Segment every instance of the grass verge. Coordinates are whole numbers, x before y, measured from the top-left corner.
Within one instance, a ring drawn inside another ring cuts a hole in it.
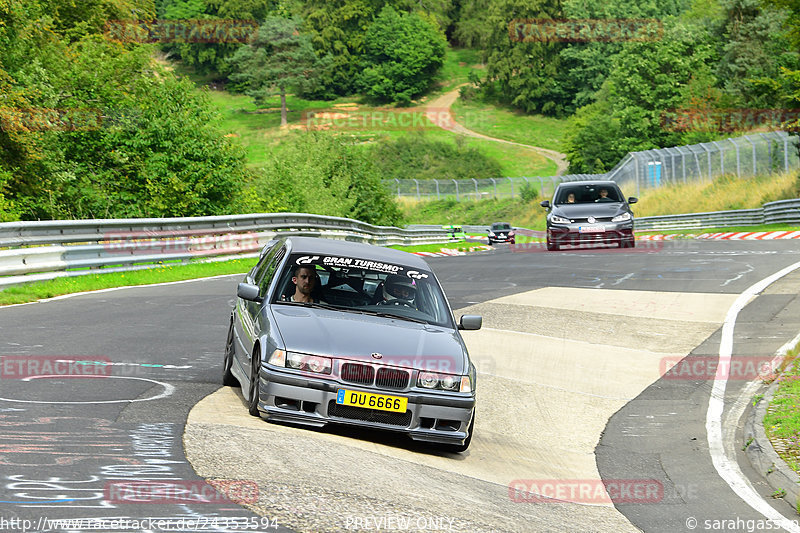
[[[777,453],[794,470],[800,474],[800,369],[797,358],[800,347],[796,347],[787,353],[787,360],[791,360],[793,364],[778,378],[778,387],[770,404],[763,422],[766,433]]]

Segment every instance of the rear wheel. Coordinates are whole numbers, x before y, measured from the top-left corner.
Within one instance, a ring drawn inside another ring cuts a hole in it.
[[[259,383],[260,385],[260,369],[261,365],[260,356],[260,352],[257,348],[253,353],[252,362],[253,360],[250,378],[250,386],[248,402],[248,412],[253,416],[260,417],[260,413],[258,409],[258,405],[260,400]]]
[[[227,338],[223,366],[223,377],[222,381],[224,386],[236,387],[240,385],[238,381],[232,373],[231,370],[233,362],[234,352],[234,340],[233,321],[230,326]]]

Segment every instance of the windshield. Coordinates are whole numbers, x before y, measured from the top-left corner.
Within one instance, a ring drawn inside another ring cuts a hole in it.
[[[343,311],[393,317],[453,328],[452,318],[439,284],[431,272],[398,264],[350,257],[298,254],[292,254],[278,282],[278,289],[271,302],[281,304],[318,305]]]
[[[491,227],[492,230],[510,230],[511,228],[510,224],[506,223],[500,223],[496,224],[493,224]]]
[[[618,188],[614,186],[604,185],[581,185],[583,186],[566,187],[560,188],[557,192],[555,200],[555,204],[585,203],[608,202],[619,202],[623,201]]]

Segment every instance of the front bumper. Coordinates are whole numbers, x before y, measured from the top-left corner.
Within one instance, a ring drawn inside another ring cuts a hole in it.
[[[515,244],[515,237],[513,236],[493,235],[495,236],[488,236],[489,243],[510,243]]]
[[[593,224],[581,223],[551,225],[547,229],[547,237],[550,242],[557,245],[604,244],[619,244],[634,241],[633,225],[631,222],[623,223],[606,223]],[[594,229],[602,227],[603,231],[588,232],[584,230],[588,227]]]
[[[415,390],[402,392],[362,387],[332,380],[293,375],[262,366],[261,370],[259,411],[266,420],[322,427],[329,423],[344,424],[406,433],[414,440],[447,444],[460,444],[464,442],[475,405],[475,396],[468,397],[421,393]],[[343,389],[409,398],[406,413],[395,413],[336,404],[337,391]]]

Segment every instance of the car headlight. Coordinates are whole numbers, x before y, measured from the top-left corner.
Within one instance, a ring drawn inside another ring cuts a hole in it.
[[[631,220],[632,217],[631,217],[630,213],[626,212],[612,218],[611,222],[622,222],[626,221]]]
[[[551,223],[562,224],[569,224],[570,220],[556,215],[552,215],[550,219]]]
[[[472,388],[469,376],[464,376],[449,374],[439,374],[432,372],[421,372],[418,377],[417,384],[420,388],[443,390],[457,392],[471,392]]]
[[[515,235],[514,231],[509,231],[508,236],[511,237]]]
[[[331,358],[304,354],[293,352],[287,352],[283,350],[275,350],[272,354],[268,362],[273,365],[309,372],[325,374],[331,374],[332,362]]]
[[[488,235],[492,237],[496,235],[491,231],[490,232],[489,230]]]

